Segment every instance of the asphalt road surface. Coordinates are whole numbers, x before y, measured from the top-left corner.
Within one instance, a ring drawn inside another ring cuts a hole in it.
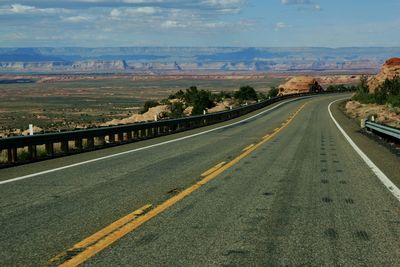
[[[346,140],[335,125],[328,112],[328,104],[347,95],[330,95],[286,101],[276,104],[274,109],[245,121],[189,138],[137,151],[133,150],[191,135],[233,123],[232,121],[209,127],[113,148],[6,169],[0,170],[0,182],[125,151],[132,152],[7,183],[0,184],[0,266],[40,266],[78,263],[89,266],[377,266],[400,266],[400,202],[382,183]],[[358,134],[355,126],[337,110],[337,105],[332,105],[332,112],[337,120],[360,147],[396,185],[400,184],[400,160],[386,149]],[[137,209],[150,204],[142,211]],[[132,217],[122,219],[127,214]]]

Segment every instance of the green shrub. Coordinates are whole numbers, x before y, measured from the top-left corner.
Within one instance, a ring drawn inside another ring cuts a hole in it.
[[[159,104],[158,102],[151,100],[147,101],[144,104],[143,108],[140,113],[142,114],[147,112],[150,108],[158,106]]]
[[[31,159],[30,153],[28,151],[22,150],[23,151],[19,151],[18,155],[18,159],[23,161]]]
[[[203,114],[203,111],[209,108],[211,108],[215,106],[214,102],[211,99],[211,93],[207,91],[201,90],[202,91],[198,91],[198,93],[194,99],[192,100],[193,108],[192,115],[198,115]]]
[[[185,95],[185,93],[181,90],[180,90],[174,94],[170,95],[169,98],[170,99],[179,99],[183,100]]]
[[[233,97],[232,93],[223,91],[220,92],[215,94],[212,94],[211,96],[212,100],[217,101],[215,102],[219,102],[229,98],[232,98]]]
[[[267,96],[269,98],[276,97],[278,94],[279,93],[279,89],[276,87],[272,87],[268,93]]]
[[[376,97],[372,94],[366,93],[357,93],[352,99],[361,103],[367,104],[376,103],[375,98]]]
[[[246,100],[252,100],[256,101],[258,100],[258,96],[257,93],[253,87],[249,86],[244,86],[240,87],[239,91],[235,92],[234,97],[240,101],[241,102],[245,101]]]
[[[388,103],[393,107],[400,107],[400,95],[392,95],[388,97]]]
[[[183,103],[179,102],[173,102],[175,103],[171,103],[170,110],[171,108],[171,112],[167,114],[169,118],[178,118],[183,117],[184,113],[183,114],[184,108],[184,107]]]

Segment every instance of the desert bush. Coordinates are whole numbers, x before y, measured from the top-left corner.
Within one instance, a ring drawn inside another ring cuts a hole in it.
[[[211,95],[212,100],[213,100],[217,102],[219,102],[229,98],[232,98],[233,96],[234,95],[230,92],[220,91],[222,92],[215,93]]]
[[[357,88],[357,92],[353,99],[366,104],[374,103],[382,105],[386,104],[390,105],[394,107],[400,107],[400,77],[395,77],[393,80],[386,79],[384,83],[377,88],[374,93],[369,93],[368,85],[366,84],[365,79],[362,78],[358,87]]]
[[[246,100],[253,100],[257,101],[258,100],[258,96],[257,93],[253,87],[249,86],[243,86],[241,87],[240,87],[239,91],[235,92],[234,97],[241,102],[245,101]]]
[[[193,107],[192,115],[196,115],[203,114],[203,111],[209,108],[211,108],[215,106],[215,105],[211,98],[211,93],[207,91],[202,90],[201,89],[192,101]]]
[[[144,104],[143,108],[140,113],[142,114],[147,112],[150,108],[158,106],[160,104],[156,101],[150,100],[148,102],[147,100]]]
[[[168,113],[168,117],[171,118],[179,118],[184,116],[183,110],[184,112],[184,107],[183,103],[179,102],[173,102],[175,103],[171,103],[170,108],[171,111],[172,112]]]
[[[31,157],[30,158],[30,153],[24,149],[21,150],[17,152],[19,153],[17,155],[19,160],[25,161],[30,159]]]
[[[179,99],[183,100],[185,95],[185,94],[186,93],[181,90],[180,90],[174,94],[172,94],[167,98],[170,99]]]
[[[357,91],[357,87],[354,85],[348,85],[348,86],[341,84],[337,85],[329,85],[326,90],[326,91],[331,92],[340,92],[353,91]]]
[[[269,98],[276,97],[278,94],[279,93],[279,89],[276,87],[272,87],[268,93],[267,96]]]
[[[258,95],[258,99],[261,100],[266,100],[268,98],[267,95],[261,92],[258,92],[257,95]]]

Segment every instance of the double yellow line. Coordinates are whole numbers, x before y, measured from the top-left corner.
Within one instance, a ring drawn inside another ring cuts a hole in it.
[[[222,162],[208,170],[201,175],[203,179],[157,206],[153,208],[150,203],[137,210],[127,215],[73,246],[73,247],[51,259],[48,264],[50,265],[69,266],[76,266],[86,261],[115,242],[153,218],[183,199],[188,196],[213,179],[236,164],[275,136],[292,122],[299,112],[303,109],[306,104],[304,104],[293,114],[278,128],[274,129],[272,133],[265,135],[258,143],[249,145],[243,150],[241,154],[229,162]]]

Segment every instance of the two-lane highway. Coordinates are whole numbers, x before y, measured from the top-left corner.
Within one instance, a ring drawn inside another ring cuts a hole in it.
[[[285,266],[299,265],[400,266],[400,202],[394,197],[345,139],[332,120],[327,109],[329,103],[344,96],[340,95],[308,98],[276,104],[275,108],[249,120],[202,134],[195,135],[211,128],[201,129],[124,146],[0,171],[2,181],[97,158],[164,142],[164,144],[63,169],[0,185],[0,265],[5,266],[30,266],[66,263],[80,257],[79,263],[98,266],[130,265],[175,265],[188,266],[252,265]],[[80,243],[86,243],[85,248],[61,254]],[[130,213],[129,224],[114,224]],[[97,240],[84,241],[96,233],[105,234]],[[85,249],[102,245],[95,253],[85,253]],[[150,203],[143,214],[133,212]],[[49,261],[61,253],[57,261]],[[106,231],[115,228],[112,234]]]

